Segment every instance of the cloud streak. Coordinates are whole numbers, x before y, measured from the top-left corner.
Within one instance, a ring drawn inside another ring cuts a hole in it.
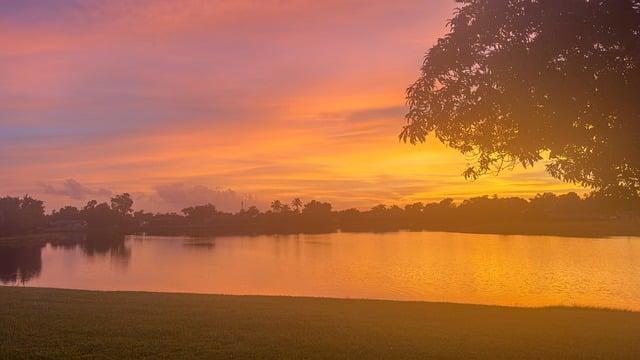
[[[106,197],[113,194],[110,190],[103,188],[97,188],[93,189],[83,185],[73,179],[67,179],[60,185],[55,185],[42,183],[40,184],[43,194],[67,197],[74,200],[84,200],[91,196],[102,197]]]
[[[169,208],[178,210],[195,205],[214,204],[218,210],[232,212],[238,212],[243,206],[246,208],[258,203],[255,197],[249,194],[242,194],[230,189],[209,188],[203,185],[190,185],[182,183],[168,184],[160,185],[155,188],[155,194],[159,200],[165,204]]]

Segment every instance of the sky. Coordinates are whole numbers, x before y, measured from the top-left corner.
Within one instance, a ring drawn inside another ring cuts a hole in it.
[[[447,32],[446,21],[452,17],[455,2],[444,0],[329,0],[325,1],[259,0],[209,1],[201,0],[0,0],[0,195],[30,195],[45,200],[48,210],[67,204],[79,206],[94,198],[103,200],[116,193],[129,192],[134,196],[137,210],[174,211],[189,205],[211,202],[223,210],[236,211],[242,204],[264,207],[273,199],[329,200],[338,209],[353,207],[364,209],[380,203],[401,205],[419,201],[436,201],[448,197],[459,199],[488,194],[529,197],[541,192],[584,191],[574,185],[562,183],[545,174],[543,164],[470,181],[460,176],[469,159],[434,140],[415,146],[402,143],[397,138],[404,123],[405,89],[416,79],[425,51]]]

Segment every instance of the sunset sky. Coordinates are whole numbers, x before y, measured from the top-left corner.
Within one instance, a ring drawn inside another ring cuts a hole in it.
[[[338,208],[367,208],[378,203],[399,204],[488,194],[529,196],[542,191],[567,192],[580,188],[558,182],[544,173],[542,165],[469,182],[461,176],[466,162],[465,157],[433,140],[415,147],[397,141],[403,122],[405,88],[416,78],[425,51],[444,33],[455,3],[443,0],[303,1],[272,0],[236,1],[172,0],[136,1],[0,0],[0,195],[30,195],[46,200],[48,210],[68,203],[80,206],[93,197],[103,201],[111,194],[127,191],[133,194],[139,209],[167,211],[193,204],[211,202],[226,210],[237,210],[241,200],[262,205],[273,199],[289,200],[293,197],[330,201]]]

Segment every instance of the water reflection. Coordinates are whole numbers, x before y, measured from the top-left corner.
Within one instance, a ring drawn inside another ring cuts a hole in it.
[[[79,242],[78,245],[84,254],[89,257],[102,256],[108,255],[112,258],[122,263],[128,263],[131,257],[131,251],[130,247],[125,245],[125,236],[120,234],[111,234],[107,235],[99,234],[88,234],[84,240]]]
[[[42,265],[41,252],[42,246],[38,245],[34,246],[0,246],[0,281],[4,284],[15,284],[19,283],[23,284],[35,277],[39,276],[42,270]]]
[[[205,237],[201,238],[197,237],[188,238],[183,241],[183,245],[185,248],[204,249],[213,249],[215,246],[215,238],[211,237]]]
[[[80,250],[83,255],[89,258],[100,256],[108,256],[113,260],[124,266],[128,266],[131,256],[131,248],[125,242],[126,236],[121,234],[73,233],[69,234],[59,234],[40,241],[29,241],[39,243],[35,245],[25,245],[13,244],[9,246],[0,246],[0,281],[4,284],[24,284],[40,276],[42,269],[42,252],[45,247],[67,251]]]
[[[0,279],[5,283],[24,283],[31,286],[89,289],[307,296],[437,301],[524,306],[574,305],[640,309],[640,238],[567,238],[548,236],[507,236],[445,233],[401,233],[342,233],[315,235],[221,237],[213,238],[134,236],[80,236],[49,242],[45,247],[28,247],[16,250],[0,248]]]

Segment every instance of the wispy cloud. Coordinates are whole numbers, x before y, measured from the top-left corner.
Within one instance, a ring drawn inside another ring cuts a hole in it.
[[[155,186],[155,194],[150,195],[153,197],[155,195],[160,202],[164,203],[165,207],[176,210],[195,205],[214,204],[219,210],[236,212],[243,206],[247,207],[259,203],[253,195],[240,193],[230,189],[212,188],[202,185],[192,185],[181,183],[168,184]]]
[[[91,196],[104,197],[110,196],[113,193],[109,190],[104,188],[92,188],[85,186],[73,179],[67,179],[62,184],[56,185],[41,183],[40,185],[44,194],[67,197],[74,200],[83,200]]]

